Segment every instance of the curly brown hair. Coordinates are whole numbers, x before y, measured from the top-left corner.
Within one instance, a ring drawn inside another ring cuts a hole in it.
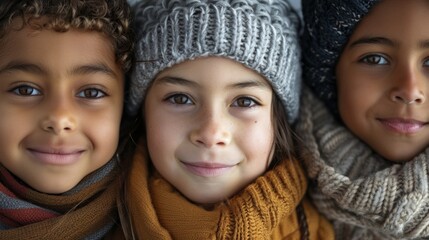
[[[29,26],[35,29],[47,29],[59,32],[65,32],[71,29],[77,29],[87,31],[96,31],[102,33],[110,39],[115,50],[116,61],[122,68],[125,73],[130,69],[133,56],[134,37],[131,28],[132,15],[130,8],[126,0],[18,0],[16,1],[0,1],[0,41],[11,30],[10,26],[13,20],[18,17],[22,19],[22,27]],[[47,20],[40,24],[42,18]]]

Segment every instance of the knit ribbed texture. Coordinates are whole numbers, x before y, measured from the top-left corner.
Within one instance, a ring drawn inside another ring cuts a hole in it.
[[[295,209],[302,199],[306,191],[306,178],[302,169],[296,160],[285,160],[273,169],[227,201],[219,204],[212,210],[206,210],[188,200],[156,172],[150,174],[147,170],[147,155],[139,148],[132,162],[131,170],[126,185],[126,197],[127,205],[132,221],[134,230],[138,239],[288,239],[300,239],[299,223]],[[310,239],[333,239],[333,233],[332,226],[322,218],[308,203],[304,201],[304,209],[306,213],[310,234]]]
[[[17,180],[5,168],[1,167],[0,184],[0,239],[18,239],[22,240],[31,239],[43,239],[47,240],[68,239],[72,240],[79,239],[102,239],[112,229],[116,215],[116,201],[119,185],[119,181],[117,177],[116,160],[112,160],[100,169],[89,176],[73,189],[65,194],[59,195],[53,195],[41,193],[31,189]]]
[[[149,0],[135,6],[137,35],[136,52],[137,64],[132,72],[129,97],[127,107],[130,114],[136,114],[148,87],[155,76],[164,69],[187,60],[210,56],[218,56],[233,59],[258,72],[270,82],[286,108],[289,123],[295,122],[298,112],[301,73],[300,66],[300,55],[297,30],[298,17],[287,1],[259,0]]]
[[[270,239],[270,233],[288,216],[296,212],[296,207],[304,195],[307,188],[307,183],[306,178],[299,164],[296,160],[286,160],[281,162],[279,166],[266,174],[265,176],[257,179],[255,183],[246,188],[244,192],[228,201],[223,209],[219,227],[222,231],[218,232],[218,239]],[[300,229],[296,221],[294,226],[290,226],[290,230],[295,230]],[[254,209],[256,205],[258,209]]]
[[[346,43],[359,22],[379,0],[302,0],[302,8],[305,25],[301,43],[302,47],[303,69],[303,75],[304,81],[320,99],[322,99],[331,111],[338,115],[337,102],[337,95],[335,71],[335,67]]]
[[[296,129],[303,142],[302,157],[307,167],[310,179],[315,180],[317,184],[311,191],[311,196],[321,212],[334,221],[338,239],[414,239],[429,238],[429,149],[419,155],[412,160],[402,164],[395,164],[383,159],[357,138],[341,124],[338,124],[333,116],[325,107],[321,101],[314,97],[310,91],[306,88],[303,93],[300,117]]]

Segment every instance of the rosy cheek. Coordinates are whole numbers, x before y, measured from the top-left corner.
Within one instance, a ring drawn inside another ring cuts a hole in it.
[[[256,120],[253,125],[246,130],[246,135],[242,139],[246,139],[248,152],[253,155],[266,158],[268,157],[271,151],[273,144],[274,139],[273,130],[270,121],[264,120]],[[247,141],[252,138],[254,140]]]

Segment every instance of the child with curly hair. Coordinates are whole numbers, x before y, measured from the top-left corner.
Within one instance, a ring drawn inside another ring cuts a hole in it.
[[[101,239],[112,233],[121,233],[117,224],[117,197],[120,185],[118,160],[115,156],[119,138],[125,86],[125,75],[131,64],[133,40],[130,28],[131,13],[127,1],[38,0],[0,1],[0,112],[2,116],[0,120],[0,239]]]

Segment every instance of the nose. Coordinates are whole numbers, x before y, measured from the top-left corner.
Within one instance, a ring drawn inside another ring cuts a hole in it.
[[[71,103],[63,97],[59,99],[58,98],[54,99],[51,99],[48,104],[44,107],[46,108],[45,113],[41,121],[41,127],[44,131],[56,134],[60,134],[66,132],[70,132],[76,129],[76,116],[73,112],[73,107]]]
[[[219,112],[215,113],[214,111],[204,111],[196,120],[198,123],[195,124],[196,127],[192,130],[190,134],[190,138],[192,143],[198,146],[202,146],[207,148],[211,148],[217,146],[225,146],[230,144],[232,139],[231,131],[227,129],[231,126],[228,117],[224,114]]]
[[[425,102],[425,81],[424,76],[421,75],[417,69],[408,68],[405,74],[397,74],[397,78],[390,94],[390,98],[392,102],[408,105],[414,104],[418,105]]]

